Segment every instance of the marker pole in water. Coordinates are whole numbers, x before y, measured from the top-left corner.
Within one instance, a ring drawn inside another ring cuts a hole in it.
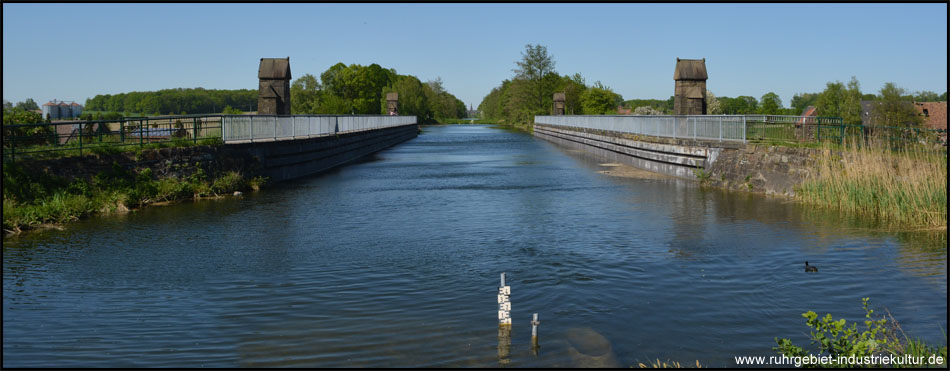
[[[497,297],[499,306],[498,311],[499,326],[511,326],[511,321],[510,312],[511,308],[510,295],[510,286],[506,285],[505,272],[501,273],[501,285],[499,288]]]
[[[536,356],[537,355],[537,351],[539,347],[538,336],[538,327],[540,323],[538,317],[538,313],[534,313],[532,322],[531,320],[532,328],[532,349]]]
[[[506,366],[510,363],[510,352],[511,338],[510,334],[511,326],[511,320],[510,313],[511,305],[509,297],[510,293],[510,287],[506,285],[505,273],[503,272],[500,277],[501,279],[501,286],[499,287],[497,296],[499,305],[498,310],[499,328],[498,337],[498,351],[499,365]]]

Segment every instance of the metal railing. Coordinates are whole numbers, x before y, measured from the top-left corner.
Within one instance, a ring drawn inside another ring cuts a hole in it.
[[[227,143],[282,140],[308,138],[357,131],[416,124],[416,116],[345,115],[293,115],[289,116],[267,115],[225,115],[223,119],[223,129],[222,139]]]
[[[3,157],[14,161],[19,157],[40,157],[79,155],[91,152],[113,151],[135,146],[140,148],[154,144],[158,146],[197,144],[202,141],[221,137],[221,115],[183,115],[179,116],[131,117],[113,120],[68,121],[48,123],[3,125],[2,137]]]
[[[912,143],[931,145],[947,145],[947,131],[942,129],[932,129],[916,127],[895,127],[854,125],[844,124],[841,117],[775,115],[713,115],[691,116],[639,115],[619,115],[589,116],[567,115],[563,116],[535,116],[535,123],[662,137],[707,140],[753,142],[826,143],[867,145],[871,143],[884,143],[894,148],[902,147]]]
[[[639,115],[621,115],[599,116],[568,115],[570,116],[535,116],[535,123],[582,128],[661,137],[725,141],[746,141],[746,117],[739,115],[697,115],[693,116]]]
[[[192,145],[207,141],[222,141],[226,143],[238,143],[244,141],[269,141],[332,135],[349,132],[415,124],[416,116],[344,115],[294,115],[286,116],[264,115],[181,115],[177,116],[132,117],[112,120],[80,121],[69,121],[50,123],[4,125],[2,135],[3,158],[15,161],[19,158],[37,158],[82,155],[91,152],[104,153],[134,148]]]

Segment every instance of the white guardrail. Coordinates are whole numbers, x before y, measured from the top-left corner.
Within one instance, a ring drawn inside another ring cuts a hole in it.
[[[642,115],[595,116],[579,115],[565,115],[563,116],[535,116],[535,123],[571,127],[583,128],[661,137],[726,141],[746,141],[746,117],[742,115],[694,115],[690,116]]]
[[[222,139],[226,143],[299,139],[338,134],[342,133],[416,124],[416,116],[345,115],[291,115],[287,116],[267,115],[234,115],[222,117]]]

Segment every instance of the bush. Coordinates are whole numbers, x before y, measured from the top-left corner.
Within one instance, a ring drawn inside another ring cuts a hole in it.
[[[895,334],[901,329],[893,319],[891,327],[884,327],[888,322],[886,318],[876,319],[871,315],[875,312],[868,307],[869,298],[862,298],[865,314],[865,330],[858,331],[857,324],[853,322],[849,328],[845,319],[834,320],[830,313],[821,318],[812,310],[802,314],[808,326],[814,330],[810,332],[811,343],[818,346],[818,357],[829,356],[833,359],[839,359],[839,357],[861,359],[871,355],[882,356],[893,355],[898,358],[908,355],[916,357],[924,356],[924,360],[935,354],[940,354],[946,363],[947,351],[946,345],[941,349],[931,347],[918,340],[909,340],[905,335],[903,343]],[[793,345],[789,339],[775,339],[777,346],[772,349],[788,357],[806,357],[813,355],[801,347]],[[805,367],[854,367],[859,365],[845,364],[809,364]],[[862,364],[866,367],[883,366],[879,364],[872,365]],[[903,367],[912,367],[916,366],[911,364]]]
[[[211,187],[212,191],[215,193],[227,193],[246,188],[246,183],[243,177],[239,172],[230,171],[215,179]]]

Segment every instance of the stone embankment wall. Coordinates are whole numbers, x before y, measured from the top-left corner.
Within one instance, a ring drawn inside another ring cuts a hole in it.
[[[704,184],[727,189],[788,196],[793,196],[795,187],[801,184],[817,167],[817,161],[822,150],[816,149],[760,145],[737,142],[724,142],[647,136],[588,129],[541,124],[535,124],[533,132],[535,136],[554,142],[582,148],[586,151],[625,163],[634,167],[681,178],[699,180]]]
[[[139,172],[149,167],[156,178],[188,177],[200,169],[212,177],[230,171],[237,171],[247,178],[264,175],[271,181],[287,180],[317,173],[413,138],[419,134],[417,124],[383,129],[307,139],[246,143],[230,145],[175,147],[109,154],[90,154],[84,156],[42,160],[16,160],[26,168],[69,179],[82,178],[88,180],[100,173],[111,170],[114,164]]]
[[[812,174],[817,175],[817,170],[822,149],[802,148],[748,144],[745,148],[736,150],[729,150],[721,152],[717,160],[704,170],[709,177],[702,181],[709,185],[727,189],[757,192],[779,195],[794,196],[795,187],[801,184]]]

